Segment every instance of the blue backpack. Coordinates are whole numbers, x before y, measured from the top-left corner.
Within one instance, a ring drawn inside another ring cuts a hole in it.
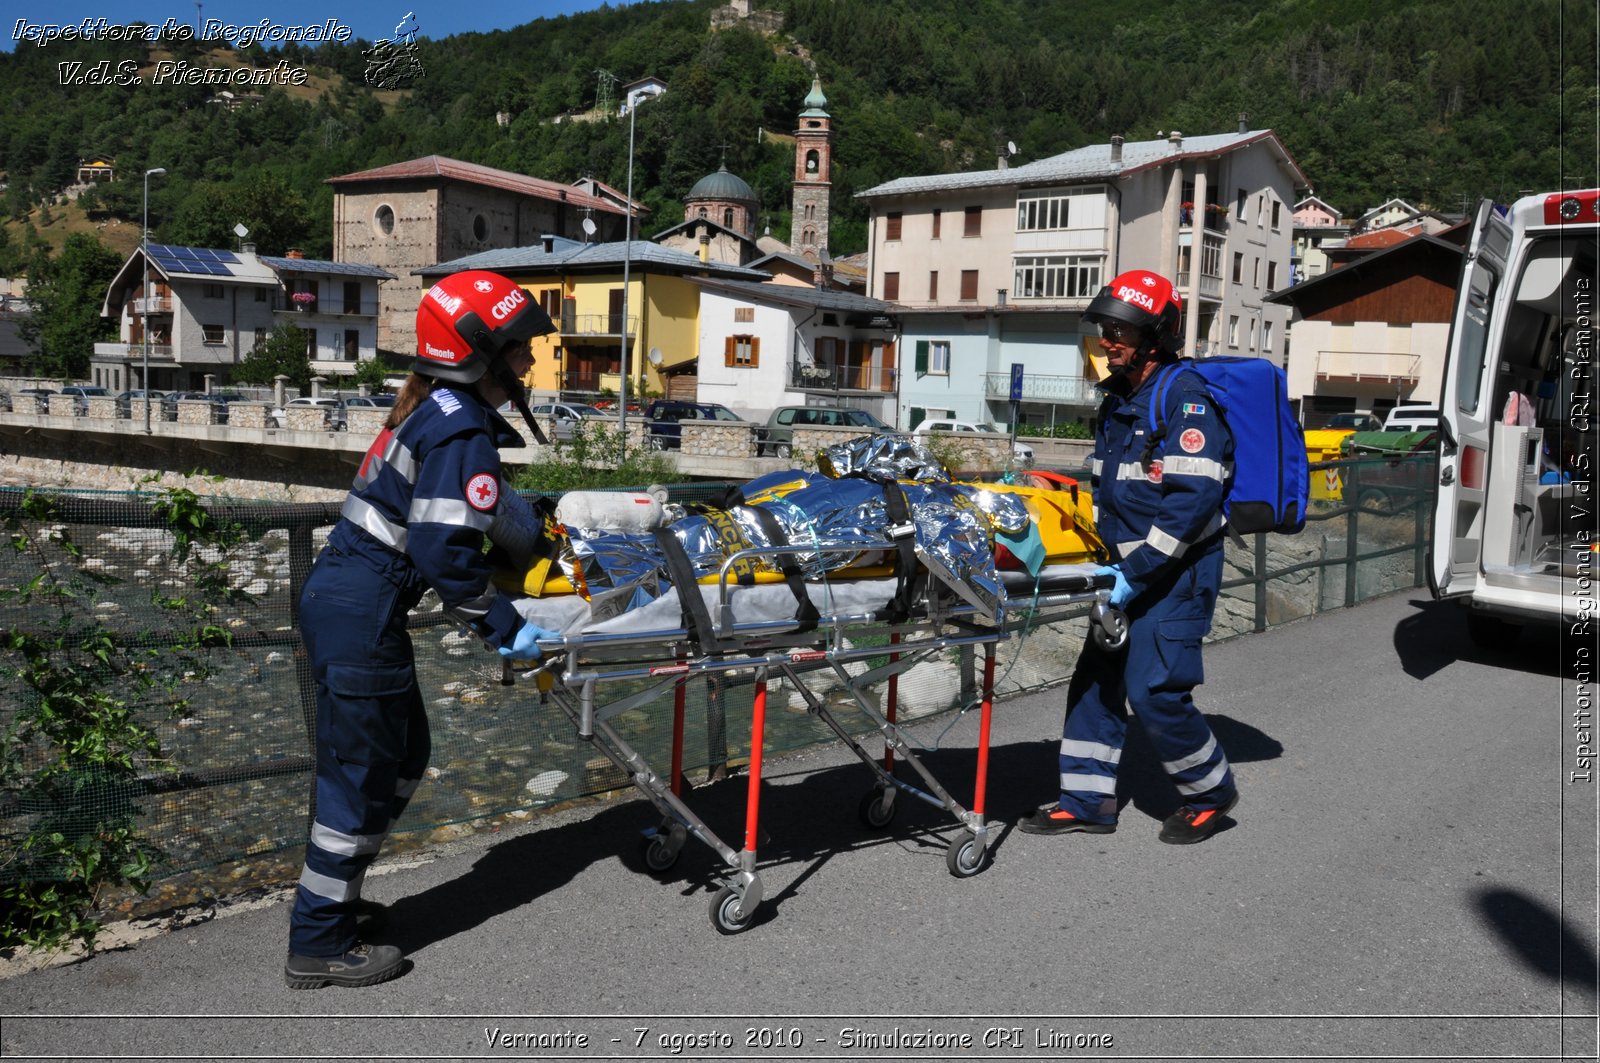
[[[1151,408],[1151,439],[1163,437],[1165,400],[1173,379],[1179,372],[1194,371],[1202,377],[1234,439],[1234,474],[1222,507],[1231,528],[1241,534],[1266,531],[1294,534],[1304,527],[1309,494],[1308,456],[1302,431],[1288,402],[1286,374],[1275,364],[1259,357],[1220,356],[1197,360],[1184,359],[1172,367],[1163,367],[1159,372]]]

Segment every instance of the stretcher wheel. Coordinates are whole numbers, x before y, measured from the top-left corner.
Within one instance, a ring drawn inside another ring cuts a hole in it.
[[[646,870],[653,874],[662,874],[674,867],[681,853],[681,847],[675,846],[663,835],[658,834],[641,840],[641,858]]]
[[[1090,610],[1089,618],[1091,635],[1100,648],[1108,652],[1114,652],[1126,645],[1128,637],[1128,622],[1125,612],[1098,601]]]
[[[875,788],[864,796],[858,807],[858,815],[863,824],[872,829],[881,829],[889,825],[895,817],[899,804],[890,799],[890,792],[882,788]]]
[[[953,838],[947,850],[946,860],[947,868],[951,874],[959,878],[973,877],[985,869],[988,863],[988,850],[978,846],[974,835],[967,831],[962,831]]]
[[[741,911],[743,897],[731,887],[724,886],[713,896],[710,908],[710,916],[713,927],[722,935],[732,935],[741,933],[753,925],[754,911]]]

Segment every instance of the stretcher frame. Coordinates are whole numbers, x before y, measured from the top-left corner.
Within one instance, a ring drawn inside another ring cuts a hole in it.
[[[1007,601],[987,601],[920,549],[916,553],[928,575],[912,618],[891,622],[874,613],[825,613],[807,630],[794,619],[738,622],[730,595],[730,574],[745,562],[837,552],[860,553],[860,545],[749,548],[727,558],[718,575],[713,634],[687,620],[677,628],[606,634],[575,633],[540,642],[542,657],[536,672],[541,695],[561,708],[581,737],[624,773],[661,815],[660,826],[644,831],[642,854],[646,868],[657,875],[671,869],[691,836],[719,855],[729,873],[711,899],[711,925],[721,934],[739,934],[752,926],[765,892],[758,867],[762,770],[769,678],[775,673],[791,683],[817,718],[873,772],[873,781],[858,810],[863,824],[877,830],[893,820],[899,794],[945,810],[959,828],[947,847],[946,867],[957,878],[971,877],[986,869],[996,826],[984,818],[997,645],[1024,626],[1066,619],[1069,612],[1090,605],[1091,630],[1103,646],[1114,647],[1126,638],[1126,617],[1108,606],[1112,577],[1094,575],[1092,564],[1071,565],[1049,580],[1052,589],[1025,573],[1007,573]],[[690,808],[682,793],[686,685],[694,678],[752,671],[754,688],[743,847],[736,850]],[[972,805],[965,808],[917,755],[897,723],[898,678],[939,651],[971,647],[984,652]],[[672,763],[664,776],[612,726],[619,715],[663,699],[673,695]],[[883,758],[874,757],[807,683],[807,675],[829,669],[884,742]],[[656,679],[656,684],[604,704],[600,694],[606,684]],[[1011,587],[1029,591],[1023,620],[1009,607]],[[852,676],[846,665],[888,655],[888,662]],[[894,773],[897,758],[915,773],[915,783]],[[862,638],[887,639],[888,645],[851,645]],[[886,685],[882,708],[871,691],[881,683]],[[655,661],[628,660],[643,652]]]

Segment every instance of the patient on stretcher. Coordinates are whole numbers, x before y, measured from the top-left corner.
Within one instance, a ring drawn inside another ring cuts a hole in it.
[[[680,584],[762,586],[805,600],[800,584],[834,585],[854,581],[895,581],[903,610],[919,572],[931,568],[992,614],[1004,605],[1000,571],[1020,568],[1036,575],[1045,566],[1097,562],[1106,553],[1091,525],[1088,494],[1069,481],[1062,489],[954,482],[925,447],[894,437],[868,437],[827,449],[816,472],[793,470],[762,476],[710,504],[665,504],[665,492],[627,493],[574,492],[559,504],[513,502],[491,536],[504,555],[497,583],[506,592],[525,596],[518,609],[545,626],[582,631],[657,603]],[[743,552],[767,548],[769,553],[743,556]]]

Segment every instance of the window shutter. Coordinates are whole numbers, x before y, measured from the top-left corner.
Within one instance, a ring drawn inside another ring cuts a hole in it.
[[[735,364],[736,350],[736,342],[734,337],[730,336],[725,338],[725,366],[731,367]]]
[[[923,340],[917,340],[915,351],[915,372],[919,375],[924,375],[928,373],[929,365],[929,341]]]
[[[760,350],[760,337],[754,336],[750,338],[751,349],[749,366],[754,368],[759,366]]]
[[[926,408],[912,406],[909,410],[909,425],[913,429],[920,425],[926,418]]]

